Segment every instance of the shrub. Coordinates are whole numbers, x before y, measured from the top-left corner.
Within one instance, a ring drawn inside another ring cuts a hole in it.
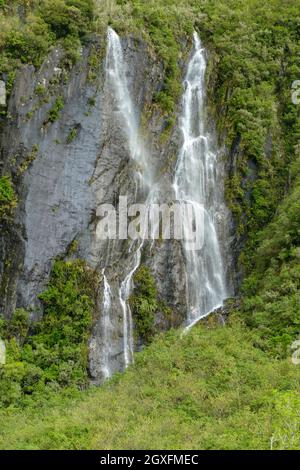
[[[58,97],[55,101],[55,102],[52,108],[49,113],[48,120],[48,122],[53,123],[59,118],[60,112],[64,107],[64,101],[62,97]]]
[[[300,181],[298,177],[293,189],[279,208],[276,217],[258,236],[259,244],[253,258],[253,266],[251,274],[245,279],[243,287],[244,300],[241,312],[248,326],[257,330],[260,346],[275,355],[284,356],[290,353],[290,345],[299,336],[300,313],[300,266],[299,262],[300,256],[299,248],[300,240]]]
[[[14,403],[21,404],[27,395],[43,392],[45,396],[48,390],[55,388],[75,386],[84,387],[88,381],[87,367],[88,359],[88,350],[87,345],[96,302],[95,297],[97,278],[95,272],[87,267],[83,261],[78,260],[69,262],[57,261],[54,266],[48,288],[39,296],[44,305],[44,317],[39,323],[29,323],[29,314],[22,309],[16,311],[11,321],[2,323],[2,333],[7,343],[7,364],[0,369],[0,398],[4,407]]]
[[[50,45],[53,41],[53,34],[51,34],[47,25],[42,19],[35,15],[29,14],[25,24],[23,27],[19,25],[14,26],[6,32],[5,41],[5,54],[11,61],[18,59],[24,63],[33,63],[34,65],[39,66],[43,58],[48,50]]]
[[[137,334],[146,342],[150,341],[154,334],[154,315],[158,307],[157,296],[157,290],[155,285],[155,281],[148,267],[144,266],[141,266],[134,276],[134,283],[135,285],[133,293],[130,298],[130,304]]]
[[[76,138],[78,135],[78,131],[79,133],[78,127],[75,127],[71,129],[67,137],[67,144],[71,144]]]
[[[60,40],[61,44],[66,50],[66,62],[72,64],[78,59],[79,55],[80,38],[91,30],[93,14],[93,0],[47,0],[43,3],[38,0],[22,1],[6,1],[0,0],[0,74],[6,74],[7,90],[9,95],[12,88],[15,73],[21,63],[30,63],[39,68],[50,47],[56,40]]]
[[[0,177],[0,222],[7,219],[11,217],[13,210],[17,204],[17,197],[14,191],[11,181],[10,177],[6,176]]]
[[[155,280],[148,266],[142,265],[134,275],[134,290],[130,298],[130,302],[137,336],[141,338],[145,344],[150,343],[157,332],[157,328],[155,326],[155,315],[160,312],[165,315],[169,315],[170,311],[165,305],[163,301],[159,299],[157,290]]]
[[[77,36],[77,35],[81,36],[88,32],[90,28],[90,24],[93,14],[93,5],[92,0],[46,0],[40,10],[40,14],[43,19],[50,27],[55,34],[57,38],[63,38],[69,35]]]
[[[6,327],[6,338],[10,339],[14,338],[19,344],[23,344],[28,334],[30,324],[29,319],[29,313],[24,309],[21,308],[16,310],[11,320],[12,321],[7,322]]]
[[[190,330],[188,334],[182,335],[182,331],[172,331],[162,335],[135,357],[135,363],[124,374],[120,374],[103,386],[82,392],[75,402],[73,395],[67,399],[65,391],[54,389],[52,394],[46,397],[41,395],[26,409],[0,413],[0,448],[7,449],[125,449],[129,447],[139,449],[223,449],[270,449],[271,445],[276,449],[288,449],[299,448],[299,390],[300,369],[287,360],[279,361],[269,357],[254,346],[255,335],[236,323],[222,327],[207,328],[199,325]],[[37,373],[33,369],[30,374],[31,379]]]

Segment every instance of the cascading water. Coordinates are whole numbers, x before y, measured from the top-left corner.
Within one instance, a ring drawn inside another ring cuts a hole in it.
[[[110,339],[110,327],[111,327],[110,323],[111,301],[111,295],[112,297],[111,289],[105,274],[105,268],[102,272],[103,276],[104,289],[103,298],[103,311],[102,322],[104,343],[102,361],[102,374],[104,379],[111,377],[111,372],[109,366]]]
[[[136,110],[132,99],[129,90],[126,65],[120,39],[118,35],[112,28],[108,28],[107,39],[106,70],[106,79],[110,81],[113,89],[119,112],[123,122],[125,132],[127,136],[130,154],[131,158],[137,163],[137,172],[136,176],[138,181],[142,186],[149,185],[149,180],[151,177],[149,170],[148,157],[147,153],[139,134],[139,129]]]
[[[221,250],[217,230],[217,222],[220,208],[223,204],[223,196],[221,188],[217,154],[212,147],[212,138],[206,130],[205,125],[204,101],[205,97],[205,76],[206,64],[205,55],[198,35],[194,32],[194,52],[189,63],[187,73],[184,82],[183,108],[180,123],[183,139],[183,143],[180,150],[175,175],[174,187],[176,199],[183,204],[189,201],[194,207],[194,211],[202,207],[203,233],[203,243],[200,250],[189,250],[187,241],[183,242],[186,265],[188,306],[187,319],[187,327],[191,326],[200,319],[222,305],[227,295]],[[188,217],[190,213],[183,211],[184,217]],[[189,226],[189,221],[185,220],[183,226]]]
[[[129,146],[130,156],[136,162],[137,170],[135,177],[137,186],[137,192],[141,190],[145,193],[149,191],[152,174],[147,153],[139,134],[138,127],[137,114],[129,90],[126,72],[126,66],[119,36],[112,28],[108,28],[107,40],[108,42],[106,60],[106,78],[111,83],[117,105],[127,138]],[[140,242],[136,250],[133,261],[133,267],[121,283],[119,291],[119,299],[123,314],[123,320],[124,364],[126,368],[133,360],[133,336],[132,317],[128,300],[130,295],[133,277],[140,264],[142,246],[144,242]]]
[[[132,332],[133,328],[132,321],[132,317],[128,301],[131,291],[132,279],[134,274],[138,268],[140,264],[141,255],[141,251],[139,248],[135,255],[134,266],[125,279],[121,284],[119,292],[119,298],[123,313],[124,336],[123,340],[124,344],[124,362],[126,367],[133,362],[133,336]]]
[[[179,153],[174,182],[175,197],[183,206],[188,201],[196,212],[202,211],[204,223],[204,242],[200,250],[189,250],[187,241],[182,242],[186,263],[188,302],[187,325],[191,326],[197,321],[221,305],[226,296],[225,279],[220,246],[218,238],[217,221],[219,204],[223,205],[223,193],[218,184],[219,180],[217,156],[211,144],[211,136],[205,131],[204,106],[204,80],[206,65],[204,53],[199,38],[195,32],[194,37],[194,52],[190,61],[184,85],[183,108],[180,123],[183,139],[182,147]],[[129,90],[126,66],[119,36],[109,27],[107,36],[106,79],[115,99],[118,114],[127,138],[130,156],[136,164],[136,194],[143,194],[147,205],[157,201],[160,187],[153,184],[153,171],[148,154],[139,135],[137,114]],[[133,335],[132,318],[128,300],[131,292],[133,276],[140,264],[142,251],[144,243],[143,239],[130,245],[129,253],[134,250],[130,270],[119,286],[119,301],[123,315],[123,344],[124,366],[127,367],[133,360]],[[109,328],[111,304],[111,290],[106,276],[104,276],[103,324],[106,349],[104,356],[103,375],[108,378],[111,374],[109,367]],[[190,211],[183,211],[184,217],[190,217]],[[188,220],[184,221],[184,226],[190,224]]]

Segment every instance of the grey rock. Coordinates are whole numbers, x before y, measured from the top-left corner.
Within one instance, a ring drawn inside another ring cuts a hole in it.
[[[94,38],[83,48],[81,60],[69,71],[63,67],[64,52],[55,48],[38,71],[31,66],[24,66],[19,72],[8,106],[9,118],[0,130],[1,158],[1,173],[11,174],[18,191],[19,202],[13,224],[2,225],[0,235],[0,312],[9,319],[16,307],[22,307],[29,310],[34,321],[42,317],[43,309],[38,297],[47,284],[56,257],[66,257],[70,244],[76,239],[78,246],[76,255],[101,274],[104,269],[111,288],[112,304],[109,326],[109,363],[112,372],[124,370],[123,318],[119,298],[119,286],[133,265],[134,250],[129,251],[129,241],[99,240],[96,234],[99,206],[104,203],[116,204],[120,195],[128,195],[129,203],[135,200],[134,166],[131,160],[127,140],[121,120],[117,118],[115,99],[104,78],[104,60],[100,61],[95,80],[89,78],[89,55],[96,49],[101,57],[105,48],[105,38]],[[177,124],[166,141],[161,138],[166,126],[165,117],[152,105],[154,94],[163,86],[164,74],[161,63],[149,54],[147,46],[141,39],[127,37],[122,40],[128,71],[128,81],[140,122],[147,113],[147,123],[144,136],[162,192],[159,202],[172,200],[172,182],[181,137]],[[157,241],[154,245],[146,244],[143,253],[143,261],[151,270],[157,282],[159,294],[172,309],[174,316],[167,322],[159,313],[155,322],[163,330],[181,325],[186,316],[186,277],[181,246],[177,241]],[[103,329],[103,287],[101,283],[98,294],[96,316],[89,344],[90,377],[96,383],[103,381],[101,361],[106,339]],[[64,106],[55,122],[49,122],[49,114],[58,96],[63,98]],[[228,278],[232,269],[229,244],[226,248],[228,257]],[[45,91],[47,99],[35,91],[42,87]],[[77,132],[71,142],[67,139],[74,128]],[[37,152],[33,159],[28,159],[34,148]],[[233,150],[229,166],[235,165]],[[26,171],[19,171],[27,160]],[[145,195],[139,194],[141,201]]]

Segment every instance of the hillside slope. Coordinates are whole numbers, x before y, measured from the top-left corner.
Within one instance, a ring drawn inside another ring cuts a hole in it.
[[[124,375],[116,377],[100,389],[92,389],[79,395],[50,395],[46,401],[44,396],[36,396],[29,407],[17,413],[12,409],[1,413],[0,448],[11,449],[216,449],[264,449],[275,448],[294,449],[300,446],[299,408],[300,402],[296,390],[299,384],[300,368],[292,364],[290,360],[275,361],[253,346],[256,337],[237,324],[223,327],[210,324],[196,327],[183,337],[180,331],[172,332],[159,338],[148,348],[136,356],[136,363]]]

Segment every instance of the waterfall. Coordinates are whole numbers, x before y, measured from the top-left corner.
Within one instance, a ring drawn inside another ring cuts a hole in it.
[[[180,120],[180,125],[183,141],[179,154],[175,172],[174,187],[176,199],[182,203],[189,202],[193,204],[195,210],[202,210],[203,232],[203,243],[200,250],[189,250],[186,241],[182,242],[186,263],[188,309],[187,316],[187,326],[190,326],[222,305],[227,295],[221,250],[217,227],[220,216],[219,209],[224,204],[222,190],[217,153],[213,150],[212,141],[212,136],[206,131],[204,107],[205,91],[205,78],[206,64],[205,55],[198,35],[194,32],[194,51],[190,60],[186,76],[183,84],[184,90]],[[188,212],[184,211],[184,217],[189,217]],[[187,220],[183,226],[188,225]]]
[[[194,209],[196,216],[200,213],[203,220],[203,245],[198,250],[190,250],[186,239],[182,243],[186,267],[188,304],[187,321],[188,327],[220,306],[226,297],[226,286],[218,230],[218,219],[222,219],[219,208],[224,204],[224,200],[219,169],[218,154],[214,151],[212,135],[206,130],[204,109],[206,60],[198,35],[194,32],[194,49],[184,82],[184,90],[182,102],[182,113],[180,117],[180,129],[182,133],[182,144],[178,157],[173,185],[176,199],[183,206],[188,202]],[[138,116],[129,89],[126,65],[120,39],[114,29],[108,28],[107,39],[106,70],[106,81],[115,100],[116,112],[122,125],[122,130],[125,134],[131,159],[135,162],[136,196],[143,193],[147,205],[156,202],[162,188],[154,184],[153,171],[147,151],[139,134]],[[144,239],[131,243],[129,253],[133,252],[127,274],[119,287],[119,303],[122,311],[123,327],[123,352],[125,369],[133,360],[133,332],[132,317],[128,301],[131,292],[133,277],[140,265]],[[111,373],[109,369],[109,327],[111,304],[111,291],[106,277],[104,276],[103,326],[107,350],[104,354],[103,374],[108,377]],[[183,210],[183,226],[190,226],[190,211]]]
[[[121,284],[119,291],[119,298],[123,313],[124,336],[123,340],[124,346],[124,362],[126,368],[133,362],[133,351],[134,347],[133,340],[133,332],[132,317],[130,307],[128,301],[131,291],[132,283],[132,279],[134,274],[140,265],[141,255],[141,248],[140,246],[135,255],[134,263],[134,267],[129,273]]]
[[[111,300],[112,295],[111,290],[109,283],[105,274],[105,268],[102,272],[103,278],[104,287],[103,298],[103,309],[102,322],[104,343],[103,346],[102,371],[103,378],[104,380],[110,377],[111,373],[109,364],[110,348],[110,322]]]
[[[131,158],[137,163],[137,172],[136,177],[142,186],[149,186],[151,176],[148,162],[149,160],[147,153],[139,134],[139,128],[136,110],[129,91],[127,76],[127,70],[121,43],[119,36],[112,28],[108,28],[107,39],[106,68],[106,79],[111,83],[116,101],[118,110],[123,123],[125,132],[127,136],[130,154]]]
[[[152,172],[149,163],[149,157],[139,133],[139,129],[136,110],[130,94],[127,78],[127,71],[120,39],[116,32],[112,28],[108,28],[107,38],[106,71],[106,78],[112,87],[117,106],[127,138],[129,147],[130,157],[135,161],[137,170],[135,176],[137,187],[137,193],[140,188],[144,193],[149,191],[151,184]],[[128,301],[131,292],[133,276],[140,264],[141,252],[143,245],[143,240],[137,248],[134,256],[132,268],[121,283],[119,290],[119,300],[123,315],[123,333],[124,355],[124,364],[126,368],[133,361],[133,330],[131,310]]]

